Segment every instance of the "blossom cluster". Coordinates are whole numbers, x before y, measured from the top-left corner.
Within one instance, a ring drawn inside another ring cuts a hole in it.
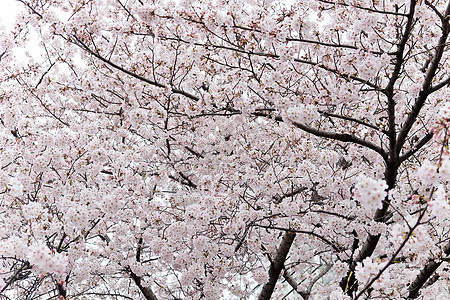
[[[67,258],[64,254],[56,252],[54,249],[50,250],[45,243],[41,242],[35,242],[30,248],[28,254],[28,259],[31,265],[33,265],[38,271],[42,276],[47,273],[51,273],[55,274],[60,275],[64,272],[68,262]]]
[[[369,257],[367,257],[360,263],[358,263],[355,270],[356,276],[361,283],[366,284],[371,277],[377,275],[378,273],[381,269],[383,265]]]
[[[288,108],[286,113],[289,120],[293,121],[291,122],[296,122],[309,124],[319,119],[320,115],[317,109],[318,108],[313,105],[301,105],[297,106],[293,106]]]
[[[0,282],[10,283],[7,293],[28,291],[31,280],[14,280],[14,266],[27,261],[42,278],[35,295],[55,296],[55,277],[68,277],[68,298],[81,291],[113,293],[131,299],[142,297],[142,291],[151,291],[159,298],[251,299],[262,286],[273,282],[271,266],[282,249],[289,249],[282,273],[293,280],[278,280],[272,299],[282,299],[286,290],[305,292],[313,299],[346,300],[381,270],[380,257],[389,257],[402,247],[402,259],[390,265],[384,274],[403,274],[400,280],[373,284],[369,297],[398,297],[431,259],[440,259],[443,247],[448,240],[450,162],[448,152],[449,104],[442,104],[448,97],[446,77],[449,61],[448,47],[440,42],[445,1],[409,1],[344,0],[340,1],[194,0],[181,1],[51,0],[48,5],[30,5],[10,38],[1,37],[0,61],[0,260],[6,271],[0,273]],[[26,50],[27,36],[40,39],[42,49],[22,60],[10,59],[14,47]],[[450,275],[439,269],[438,287],[445,286]],[[408,5],[422,6],[414,16],[409,16]],[[425,206],[422,223],[411,231]],[[283,238],[291,231],[297,232],[293,240]],[[340,286],[344,279],[349,281],[348,290]]]
[[[386,198],[387,194],[386,190],[388,187],[385,181],[380,179],[376,180],[362,175],[358,177],[358,181],[355,186],[356,190],[354,194],[354,199],[360,202],[362,206],[372,211],[382,207],[382,201]]]

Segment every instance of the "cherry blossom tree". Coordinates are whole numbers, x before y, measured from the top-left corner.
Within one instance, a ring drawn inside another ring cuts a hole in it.
[[[158,0],[19,0],[25,8],[12,32],[2,32],[0,53],[1,99],[0,104],[1,262],[0,299],[349,299],[432,299],[448,296],[450,241],[450,207],[447,195],[450,176],[449,135],[450,58],[449,54],[450,2],[442,0],[398,1],[341,0],[281,1],[255,0],[166,1]]]

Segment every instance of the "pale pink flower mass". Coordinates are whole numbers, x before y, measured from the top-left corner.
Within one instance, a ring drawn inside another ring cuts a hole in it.
[[[450,99],[449,1],[437,0],[422,1],[316,0],[305,1],[229,0],[150,1],[138,0],[2,0],[1,18],[6,23],[0,31],[0,298],[33,299],[255,299],[450,299],[448,288],[450,251],[450,205],[448,197],[450,176]]]

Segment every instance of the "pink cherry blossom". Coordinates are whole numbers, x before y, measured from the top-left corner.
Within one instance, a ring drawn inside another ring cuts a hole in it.
[[[14,28],[0,31],[0,295],[13,299],[46,298],[209,299],[447,299],[450,274],[446,267],[450,253],[448,183],[450,179],[449,124],[449,1],[372,1],[366,0],[312,1],[218,0],[204,1],[26,0]]]

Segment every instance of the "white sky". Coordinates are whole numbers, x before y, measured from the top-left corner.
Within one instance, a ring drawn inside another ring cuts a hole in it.
[[[12,28],[15,18],[15,17],[20,10],[24,7],[21,3],[15,0],[0,0],[0,26],[4,26],[4,29],[8,29]]]

